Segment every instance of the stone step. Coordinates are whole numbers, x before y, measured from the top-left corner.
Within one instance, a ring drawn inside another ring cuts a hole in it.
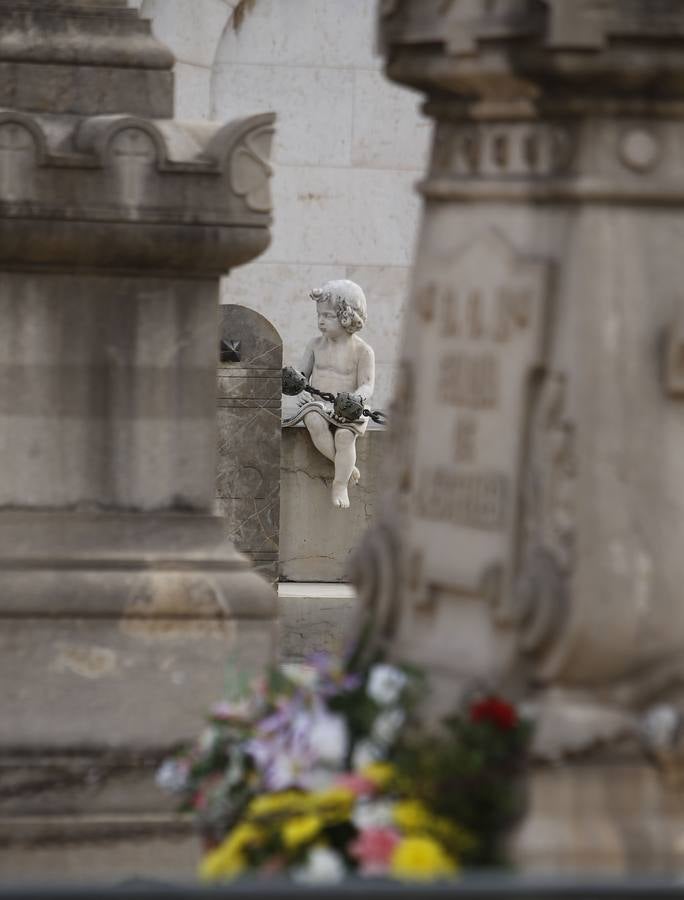
[[[302,662],[316,652],[342,652],[354,620],[357,602],[356,593],[352,585],[341,583],[299,582],[283,582],[278,585],[280,625],[280,657],[286,662]]]

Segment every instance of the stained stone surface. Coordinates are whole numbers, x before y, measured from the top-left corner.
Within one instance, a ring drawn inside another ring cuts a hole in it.
[[[683,163],[684,11],[681,3],[607,0],[443,3],[401,0],[378,5],[388,76],[427,95],[426,111],[434,120],[432,157],[420,190],[425,202],[404,337],[387,466],[394,485],[356,559],[356,579],[367,623],[375,618],[376,643],[430,671],[434,717],[474,686],[484,685],[527,700],[537,719],[531,815],[516,844],[517,863],[548,871],[681,869],[680,802],[671,799],[683,769],[684,567],[681,540],[684,499],[684,410],[681,401]],[[670,725],[647,739],[642,716],[665,708]]]
[[[349,487],[351,506],[347,509],[335,509],[330,502],[330,489],[333,478],[333,465],[313,447],[307,429],[297,426],[282,430],[280,579],[290,582],[338,582],[346,580],[349,560],[362,535],[371,523],[375,514],[378,486],[382,481],[382,467],[387,435],[383,429],[369,427],[363,438],[357,441],[357,464],[361,472],[361,483]]]
[[[261,252],[269,242],[270,207],[268,153],[273,130],[272,114],[196,128],[173,120],[172,54],[154,39],[147,22],[120,0],[0,0],[0,654],[0,722],[0,763],[5,791],[0,798],[0,841],[3,876],[116,876],[160,872],[147,850],[187,836],[187,825],[172,813],[166,797],[149,787],[154,767],[163,754],[198,731],[205,709],[223,694],[227,659],[258,671],[275,651],[276,594],[227,540],[215,510],[217,305],[220,275]],[[159,858],[191,860],[161,849]],[[42,847],[28,867],[25,855]]]
[[[343,652],[356,616],[358,600],[352,585],[338,583],[282,582],[278,585],[280,646],[281,657],[287,662],[304,662],[316,653],[339,654]]]
[[[224,518],[225,534],[234,545],[251,559],[259,572],[272,581],[278,580],[278,566],[280,506],[281,394],[282,341],[272,324],[260,314],[242,306],[226,305],[220,307],[220,339],[238,349],[231,351],[239,360],[221,363],[218,372],[218,468],[216,488],[217,509]]]

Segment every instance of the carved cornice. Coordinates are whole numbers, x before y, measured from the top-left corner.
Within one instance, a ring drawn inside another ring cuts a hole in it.
[[[90,246],[90,260],[105,262],[114,247],[121,265],[166,265],[190,270],[203,267],[220,271],[254,256],[267,245],[270,220],[269,155],[275,115],[267,114],[235,121],[225,126],[152,120],[127,115],[99,116],[81,120],[52,118],[13,110],[0,110],[0,228],[8,233],[0,244],[0,260],[4,264],[71,264],[88,255],[84,248]],[[232,247],[228,233],[230,229],[243,229]],[[201,233],[203,229],[214,229],[214,237]],[[33,239],[20,239],[24,231]]]
[[[678,0],[661,0],[657,4],[646,0],[468,0],[389,0],[381,5],[380,33],[390,78],[430,93],[460,97],[469,111],[491,101],[512,107],[526,104],[528,116],[549,104],[557,112],[582,115],[609,96],[615,108],[646,96],[651,101],[680,101],[684,95],[684,10]]]
[[[173,116],[173,54],[153,36],[149,21],[140,18],[137,11],[116,0],[80,0],[72,2],[65,0],[0,0],[0,106],[54,114],[86,115],[121,112],[164,118]]]

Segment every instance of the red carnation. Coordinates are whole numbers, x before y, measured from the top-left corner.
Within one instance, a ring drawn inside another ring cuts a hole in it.
[[[518,716],[514,707],[505,701],[497,697],[492,696],[484,699],[473,704],[470,709],[470,717],[473,722],[479,722],[488,721],[492,723],[502,730],[509,730],[515,727],[518,722]]]

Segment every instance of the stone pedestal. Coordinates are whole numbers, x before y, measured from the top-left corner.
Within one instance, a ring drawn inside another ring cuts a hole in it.
[[[260,668],[273,652],[275,601],[273,593],[225,539],[221,519],[214,515],[216,432],[217,301],[220,275],[264,250],[269,240],[268,154],[274,117],[264,114],[223,127],[187,125],[172,121],[172,55],[150,35],[149,25],[121,0],[0,2],[0,466],[0,592],[2,695],[0,841],[10,847],[5,875],[25,874],[11,865],[12,849],[43,846],[44,874],[60,874],[61,841],[73,862],[89,840],[112,843],[109,872],[123,876],[129,871],[120,842],[134,824],[138,848],[179,830],[170,805],[150,787],[156,761],[172,744],[197,732],[204,708],[222,694],[225,663],[229,656]]]
[[[278,557],[280,521],[281,407],[282,385],[282,341],[275,328],[265,317],[246,307],[230,304],[221,306],[220,351],[221,362],[218,371],[218,440],[217,509],[224,518],[224,529],[229,540],[251,560],[257,570],[273,584],[278,581]]]
[[[446,706],[472,685],[493,684],[534,701],[540,715],[536,754],[556,762],[592,758],[598,746],[623,749],[644,790],[661,791],[651,810],[663,802],[667,788],[647,777],[639,717],[655,703],[669,702],[676,723],[684,668],[684,606],[681,602],[684,410],[681,401],[683,164],[684,116],[684,14],[679,3],[504,0],[468,4],[395,0],[380,5],[381,35],[389,77],[427,93],[427,110],[435,122],[430,168],[421,188],[425,205],[405,333],[401,384],[392,421],[401,421],[394,462],[394,499],[359,557],[361,595],[379,612],[378,634],[400,656],[428,667],[437,686],[436,707]],[[577,841],[564,856],[563,845],[574,802],[583,802],[581,819],[612,823],[610,868],[675,858],[655,834],[639,856],[618,825],[621,809],[631,809],[632,824],[649,827],[630,791],[630,778],[618,778],[612,811],[607,796],[581,789],[587,770],[568,762],[557,774],[569,790],[556,792],[544,853],[574,870],[595,865],[589,842]],[[677,726],[646,742],[660,741],[656,758],[678,766]],[[591,765],[598,780],[613,773],[604,756]],[[555,777],[551,770],[540,789],[545,794]]]

